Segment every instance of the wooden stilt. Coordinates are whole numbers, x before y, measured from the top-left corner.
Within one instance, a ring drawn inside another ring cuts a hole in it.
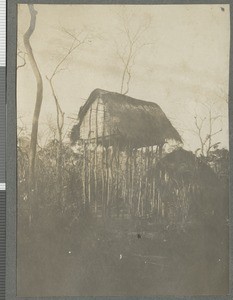
[[[144,165],[145,169],[145,208],[147,208],[148,200],[149,196],[149,192],[148,188],[149,190],[148,181],[148,177],[149,161],[149,148],[147,147],[146,146],[145,155]]]
[[[91,201],[92,203],[91,195],[92,197],[91,191],[92,193],[91,188],[91,172],[92,168],[91,170],[92,166],[91,155],[91,150],[89,149],[88,166],[88,196],[89,208],[91,208]]]
[[[155,178],[152,178],[152,212],[154,212],[155,208]]]
[[[106,147],[105,154],[106,152],[105,157],[105,161],[106,169],[105,167],[106,175],[106,213],[108,213],[109,197],[109,147]]]
[[[94,171],[93,169],[94,175],[94,213],[97,214],[98,197],[97,191],[98,193],[97,180],[97,155],[98,145],[96,144],[94,152]]]
[[[97,99],[96,109],[95,114],[95,144],[96,142],[94,153],[94,210],[95,214],[97,214],[98,204],[98,186],[97,177],[97,173],[98,155],[97,157],[98,151],[98,109],[99,99]]]
[[[105,162],[106,150],[104,145],[106,141],[105,140],[105,110],[104,108],[103,115],[103,122],[102,139],[102,174],[102,216],[105,220],[106,214],[106,174],[106,166]]]
[[[119,194],[119,174],[120,158],[119,145],[118,143],[116,150],[116,203],[117,213],[117,217],[119,217],[120,204],[119,201],[120,203]]]
[[[141,148],[140,155],[140,164],[139,181],[139,190],[138,203],[137,212],[138,216],[141,216],[142,214],[143,209],[142,192],[142,175],[143,171],[142,173],[143,167],[143,148]]]
[[[134,209],[135,211],[134,205],[135,207],[134,200],[134,193],[135,195],[134,186],[135,181],[136,165],[136,149],[134,149],[132,153],[132,171],[131,188],[131,213],[135,214],[134,213]]]
[[[149,176],[149,182],[150,188],[149,192],[150,208],[150,213],[152,213],[153,209],[153,191],[154,187],[153,176],[153,146],[150,146],[149,149],[149,155],[148,168],[148,172],[150,169]]]
[[[102,194],[102,217],[105,217],[105,167],[104,163],[105,159],[105,149],[106,148],[102,147],[102,151],[101,164],[101,168],[102,182],[101,180],[102,186],[101,190]]]
[[[87,151],[86,159],[87,169],[87,182],[88,200],[88,204],[89,210],[91,207],[91,144],[92,126],[92,105],[89,111],[89,126],[88,135],[88,139],[87,146],[88,144]]]
[[[128,179],[128,198],[129,212],[128,212],[130,217],[132,209],[132,150],[130,146],[128,150],[129,162]]]
[[[163,158],[162,157],[163,144],[158,146],[159,154],[159,159]]]
[[[86,202],[87,198],[86,193],[86,174],[87,170],[86,163],[86,143],[85,140],[83,145],[84,147],[83,151],[84,150],[83,168],[83,177],[82,175],[83,179],[82,177],[83,181],[83,201],[84,211],[86,208]]]
[[[113,187],[114,187],[115,180],[115,176],[116,170],[114,167],[113,161],[114,159],[113,146],[110,147],[109,162],[109,214],[111,218],[113,204],[114,202],[114,192],[115,192]]]

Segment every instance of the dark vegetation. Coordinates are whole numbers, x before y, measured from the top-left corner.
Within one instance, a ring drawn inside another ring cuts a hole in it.
[[[58,181],[57,157],[59,144],[56,140],[52,140],[43,148],[38,148],[38,156],[36,168],[36,181],[33,199],[36,199],[36,203],[30,203],[28,196],[28,158],[29,144],[27,138],[20,138],[18,142],[18,238],[17,243],[18,295],[27,296],[84,295],[144,295],[167,294],[226,294],[228,287],[228,228],[227,223],[228,201],[228,151],[224,149],[212,151],[209,157],[196,157],[190,152],[180,149],[168,154],[149,170],[157,180],[163,200],[167,198],[165,212],[175,204],[185,205],[181,201],[188,198],[187,217],[179,217],[180,222],[170,222],[167,214],[159,219],[155,214],[127,217],[126,213],[114,218],[110,217],[102,218],[95,215],[91,210],[84,207],[82,196],[82,183],[81,172],[83,161],[83,152],[74,153],[68,144],[63,144],[62,153],[62,183]],[[169,210],[178,215],[182,211],[177,207]],[[29,216],[32,211],[32,219],[29,223]],[[179,197],[177,197],[177,187],[179,187]]]

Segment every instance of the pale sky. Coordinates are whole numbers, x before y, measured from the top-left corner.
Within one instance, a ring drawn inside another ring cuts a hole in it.
[[[206,114],[206,106],[212,105],[213,115],[222,115],[215,123],[215,132],[222,128],[221,132],[214,137],[215,141],[220,141],[222,146],[228,148],[228,96],[230,33],[230,14],[228,5],[80,5],[34,5],[38,13],[36,27],[31,39],[31,44],[43,78],[44,88],[44,94],[40,120],[40,135],[45,135],[49,119],[55,122],[56,118],[56,111],[50,88],[45,76],[50,75],[58,62],[66,52],[72,41],[59,28],[64,28],[74,33],[91,34],[90,42],[75,51],[64,66],[65,70],[60,72],[54,81],[57,95],[66,117],[66,126],[72,121],[69,117],[73,117],[92,91],[96,88],[119,92],[123,68],[121,62],[116,53],[116,42],[122,48],[125,41],[122,31],[122,14],[131,19],[129,22],[132,32],[144,24],[150,19],[150,25],[141,38],[147,45],[141,48],[136,58],[128,95],[140,99],[155,102],[160,105],[167,116],[183,138],[185,148],[194,151],[200,146],[195,133],[194,118],[195,112],[203,118]],[[26,66],[18,70],[17,77],[17,103],[18,115],[30,131],[31,122],[35,103],[36,83],[28,60]],[[24,50],[22,37],[29,25],[30,17],[27,5],[21,4],[18,8],[18,32],[19,48]],[[20,127],[22,122],[18,120]]]

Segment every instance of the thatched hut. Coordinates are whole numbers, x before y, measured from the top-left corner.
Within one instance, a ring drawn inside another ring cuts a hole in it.
[[[155,167],[150,170],[150,177],[155,177],[156,189],[158,194],[159,208],[162,210],[160,214],[164,217],[166,221],[174,224],[192,222],[206,222],[220,224],[220,222],[226,222],[228,207],[228,191],[214,172],[202,159],[197,157],[191,152],[182,149],[178,149],[167,155],[158,162]]]
[[[104,146],[112,146],[119,145],[120,148],[130,147],[138,149],[138,148],[150,146],[162,146],[169,140],[173,140],[179,143],[182,142],[180,135],[168,119],[160,107],[156,103],[140,100],[124,95],[99,89],[95,89],[90,95],[84,106],[80,109],[78,117],[78,124],[73,127],[71,134],[71,140],[74,144],[78,140],[90,140]]]
[[[95,212],[101,211],[102,216],[108,214],[114,215],[119,215],[122,210],[127,216],[136,214],[142,216],[145,212],[144,208],[145,202],[149,196],[149,191],[154,185],[154,181],[149,188],[150,181],[148,177],[143,188],[143,179],[150,165],[153,164],[162,157],[162,150],[165,142],[172,141],[178,144],[182,142],[180,135],[173,126],[160,107],[155,103],[140,100],[124,95],[99,89],[95,89],[90,95],[83,107],[81,107],[78,116],[78,123],[72,128],[71,135],[71,141],[73,144],[77,143],[82,150],[83,156],[83,202],[89,206],[93,207]],[[153,194],[154,201],[155,195]]]

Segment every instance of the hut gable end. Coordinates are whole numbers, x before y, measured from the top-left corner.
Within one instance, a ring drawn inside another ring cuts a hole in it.
[[[105,135],[105,130],[103,124],[104,124],[105,112],[105,108],[101,99],[97,98],[90,105],[86,110],[82,117],[82,121],[80,123],[79,135],[79,139],[83,140],[94,139],[103,135]]]

